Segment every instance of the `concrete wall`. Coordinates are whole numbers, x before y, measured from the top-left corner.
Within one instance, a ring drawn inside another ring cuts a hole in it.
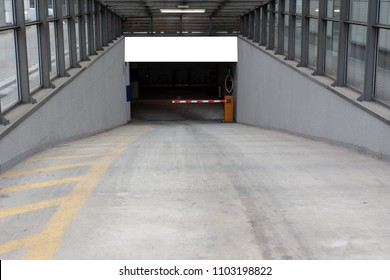
[[[99,132],[127,123],[126,112],[127,106],[125,92],[124,40],[121,40],[101,55],[68,84],[63,87],[45,103],[0,139],[0,171],[3,171],[27,156],[42,149],[67,140],[78,138]]]
[[[336,94],[325,86],[321,85],[309,77],[290,67],[278,59],[261,50],[242,38],[238,39],[239,59],[237,66],[237,109],[236,120],[240,123],[285,131],[316,139],[320,139],[350,147],[385,158],[390,159],[390,126],[383,121],[349,101]]]

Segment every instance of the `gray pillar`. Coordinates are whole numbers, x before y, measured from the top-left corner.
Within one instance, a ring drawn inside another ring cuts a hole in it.
[[[274,49],[275,47],[275,13],[274,15],[275,7],[275,3],[273,0],[270,4],[270,11],[269,30],[269,37],[268,48],[266,49]]]
[[[309,1],[307,0],[303,0],[302,3],[302,28],[301,32],[302,36],[301,45],[301,62],[297,65],[300,67],[306,67],[308,63],[308,54],[309,34]]]
[[[373,99],[375,92],[375,80],[376,52],[378,37],[378,29],[374,25],[376,24],[377,16],[377,9],[378,1],[369,1],[367,27],[367,34],[365,54],[365,63],[364,86],[364,91],[359,100],[364,101],[369,101]]]
[[[253,11],[249,13],[249,24],[248,35],[248,39],[253,39],[254,37],[254,11]]]
[[[288,18],[289,16],[288,36],[288,48],[287,59],[291,60],[295,58],[295,39],[294,41],[295,33],[295,27],[296,23],[295,16],[292,15],[295,13],[296,3],[296,1],[294,1],[290,0],[289,5],[289,13]]]
[[[19,83],[19,91],[21,95],[21,99],[23,103],[31,103],[33,100],[30,95],[28,65],[27,48],[26,31],[24,9],[24,1],[15,1],[15,8],[14,13],[15,11],[15,17],[16,25],[20,27],[16,31],[17,49],[16,47],[17,55],[18,81]]]
[[[95,25],[96,35],[95,33],[96,39],[96,50],[100,50],[99,51],[103,50],[102,37],[102,18],[101,9],[101,5],[96,2],[95,3]]]
[[[40,58],[41,78],[42,88],[48,88],[53,87],[50,80],[50,69],[51,65],[50,50],[49,26],[47,19],[47,13],[45,4],[46,0],[38,0],[38,16],[40,19],[41,23],[38,27],[39,31],[40,52],[41,52]]]
[[[319,7],[318,28],[318,33],[317,56],[316,71],[313,73],[316,75],[324,75],[325,65],[326,40],[326,26],[325,22],[326,14],[326,9],[327,1],[325,0],[319,0]]]
[[[340,1],[340,33],[339,38],[338,55],[337,70],[337,74],[335,83],[333,83],[333,86],[344,86],[345,84],[346,63],[347,49],[347,43],[348,25],[346,22],[348,19],[348,9],[349,7],[347,1]]]
[[[260,45],[265,46],[267,43],[267,31],[268,33],[267,26],[267,6],[270,4],[266,4],[261,7],[261,11],[262,15],[261,20],[261,30]]]
[[[63,21],[62,8],[62,4],[60,1],[56,1],[55,4],[56,16],[58,19],[56,27],[57,27],[57,33],[56,31],[57,41],[57,60],[58,74],[60,77],[69,76],[66,72],[65,60],[64,41]]]

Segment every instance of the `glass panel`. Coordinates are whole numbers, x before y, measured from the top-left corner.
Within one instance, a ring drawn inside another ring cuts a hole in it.
[[[0,26],[11,25],[14,23],[13,13],[13,9],[12,0],[0,0]]]
[[[79,61],[81,60],[80,43],[80,32],[79,17],[75,17],[75,23],[76,39],[76,43],[77,57],[77,61]]]
[[[55,15],[55,0],[47,0],[47,17],[54,17]]]
[[[50,73],[50,77],[51,79],[57,76],[57,59],[56,44],[56,40],[55,23],[53,22],[49,22],[49,26],[50,44],[50,58],[51,64]]]
[[[16,52],[14,36],[14,30],[9,30],[0,32],[1,49],[0,54],[1,67],[0,68],[0,96],[1,108],[2,112],[3,112],[15,104],[20,100],[18,92],[17,78],[16,59]]]
[[[65,16],[69,15],[69,7],[68,0],[61,0],[62,10],[62,15]]]
[[[375,97],[390,104],[390,43],[390,30],[379,29],[378,53],[377,55],[378,59],[376,73],[376,84]]]
[[[89,33],[88,20],[88,16],[84,16],[85,18],[85,28],[86,44],[86,51],[87,55],[91,54],[89,52]]]
[[[37,20],[37,5],[36,0],[28,0],[30,1],[23,3],[25,4],[24,8],[25,10],[24,15],[25,13],[25,20],[26,22],[35,21]]]
[[[380,17],[379,22],[382,24],[390,25],[390,1],[388,0],[381,0],[380,7]]]
[[[296,13],[298,14],[302,14],[302,0],[296,0]]]
[[[79,14],[80,13],[79,8],[79,0],[74,0],[74,12],[75,14]]]
[[[289,12],[289,0],[285,0],[284,3],[284,12],[287,13]]]
[[[340,24],[341,23],[337,22],[327,21],[326,42],[325,65],[325,73],[333,77],[336,77],[337,72],[337,68],[338,58],[337,56],[338,54],[339,34]]]
[[[39,53],[38,34],[37,25],[33,25],[26,27],[27,45],[28,64],[28,68],[30,87],[30,92],[34,91],[41,86],[40,73],[40,64]]]
[[[275,0],[275,11],[278,11],[279,7],[279,1],[277,0]]]
[[[350,10],[349,19],[352,20],[356,21],[367,22],[368,10],[368,0],[350,0]]]
[[[340,0],[328,0],[327,3],[327,17],[331,18],[335,18],[339,19],[340,17]]]
[[[302,25],[302,18],[300,17],[296,17],[295,28],[295,58],[300,60],[301,58],[301,37],[302,29],[301,31]]]
[[[365,59],[364,52],[365,54],[366,31],[366,27],[364,26],[350,25],[349,29],[348,44],[347,67],[347,72],[346,83],[360,90],[363,90],[364,82],[364,66]]]
[[[284,16],[284,41],[283,43],[284,53],[288,53],[288,43],[289,27],[289,18],[288,16]]]
[[[316,19],[310,19],[309,22],[309,40],[308,59],[308,63],[309,65],[314,67],[316,66],[317,58],[317,54],[318,34],[318,20]]]
[[[309,14],[314,16],[318,16],[319,14],[319,0],[310,0],[309,5]]]
[[[64,45],[65,64],[65,68],[67,69],[70,68],[71,64],[70,58],[70,54],[69,35],[69,20],[65,19],[64,21],[63,19],[63,27]]]

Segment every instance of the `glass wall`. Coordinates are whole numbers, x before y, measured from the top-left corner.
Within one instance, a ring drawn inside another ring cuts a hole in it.
[[[267,37],[266,47],[276,49],[286,54],[286,59],[294,59],[300,61],[300,66],[307,66],[314,69],[315,75],[325,75],[334,80],[333,84],[337,86],[348,86],[362,96],[364,100],[375,100],[390,105],[390,0],[285,0],[278,1],[274,0],[264,4],[261,8],[269,12],[266,22],[261,20],[261,24],[266,24],[268,31],[271,23],[275,25],[274,34],[274,45]],[[287,44],[290,39],[294,40],[294,44]],[[369,16],[369,10],[376,13]],[[295,7],[295,11],[290,11],[290,7]],[[283,44],[283,48],[278,48],[278,44]],[[280,22],[277,17],[284,17]],[[278,27],[279,23],[283,24],[282,28]],[[291,39],[288,34],[294,34]],[[278,42],[278,39],[283,39],[283,42]],[[295,49],[289,51],[289,47]],[[289,22],[291,18],[294,22]]]
[[[380,9],[379,22],[381,26],[379,30],[377,54],[376,75],[375,94],[375,98],[390,105],[390,1],[386,0],[380,0]]]
[[[0,32],[0,40],[1,44],[0,59],[1,63],[0,72],[0,101],[2,112],[18,102],[20,99],[18,91],[17,74],[16,56],[15,33],[14,29],[10,29],[1,31]],[[4,27],[9,26],[14,24],[13,11],[13,4],[11,0],[0,0],[0,27]]]
[[[76,12],[70,15],[69,0],[67,0],[0,0],[0,106],[0,115],[9,110],[21,101],[29,102],[31,95],[42,87],[52,87],[51,81],[60,75],[66,77],[66,69],[79,66],[74,62],[87,58],[81,57],[81,53],[89,54],[96,51],[96,46],[102,43],[101,37],[96,36],[98,30],[104,30],[110,41],[120,34],[113,34],[116,29],[112,27],[113,20],[103,25],[101,21],[97,21],[98,13],[107,12],[110,17],[115,16],[97,1],[82,1],[84,9],[80,10],[80,0],[73,1]],[[80,17],[85,18],[85,37],[80,35],[80,26],[79,22]],[[16,11],[24,11],[24,18],[16,18]],[[89,43],[90,38],[94,38],[93,44]],[[94,24],[92,28],[90,22],[94,18]],[[61,4],[57,11],[57,1]],[[75,15],[76,23],[72,20]],[[19,28],[25,24],[24,28]]]
[[[365,60],[365,48],[367,35],[366,33],[367,27],[363,25],[359,25],[353,22],[362,22],[362,24],[365,24],[367,20],[368,10],[368,0],[351,0],[349,8],[349,17],[348,15],[349,22],[348,27],[349,29],[347,41],[347,64],[346,83],[352,87],[357,89],[363,92],[364,84]]]

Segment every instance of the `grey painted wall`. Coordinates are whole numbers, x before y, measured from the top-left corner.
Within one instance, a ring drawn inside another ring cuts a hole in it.
[[[128,105],[125,95],[124,40],[122,39],[99,58],[72,81],[4,137],[0,141],[0,171],[3,171],[27,156],[44,148],[66,140],[78,138],[102,131],[127,123],[126,110]]]
[[[237,106],[236,121],[240,123],[286,131],[316,139],[320,139],[350,147],[363,151],[371,153],[384,158],[390,159],[390,126],[387,124],[329,90],[287,66],[278,60],[240,38],[238,39],[239,60],[237,67]]]

